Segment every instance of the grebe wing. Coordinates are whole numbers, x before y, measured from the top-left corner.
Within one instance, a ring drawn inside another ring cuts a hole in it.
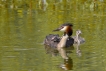
[[[50,47],[55,47],[56,48],[58,43],[60,42],[60,38],[58,34],[51,34],[47,35],[44,41],[44,44],[49,46]]]
[[[66,47],[69,47],[73,45],[74,43],[74,39],[71,37],[70,36],[66,42]]]
[[[81,37],[79,37],[80,43],[81,44],[83,44],[85,41],[85,39]]]

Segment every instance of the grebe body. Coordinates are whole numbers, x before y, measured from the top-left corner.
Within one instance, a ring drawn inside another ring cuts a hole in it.
[[[62,47],[60,48],[67,47],[65,48],[72,46],[74,42],[74,40],[71,36],[73,32],[72,28],[72,24],[68,23],[64,23],[66,24],[63,24],[58,28],[52,31],[63,31],[64,33],[62,37],[61,37],[57,34],[51,34],[47,35],[44,41],[44,44],[54,48],[58,48]]]
[[[60,35],[55,35],[53,34],[47,35],[44,41],[44,45],[51,47],[56,48],[62,57],[64,59],[68,59],[68,57],[65,49],[63,49],[71,46],[73,46],[74,40],[71,36],[73,32],[72,27],[73,25],[70,23],[66,23],[64,24],[63,24],[58,28],[52,31],[60,31],[64,32],[63,36],[61,37],[58,36]]]

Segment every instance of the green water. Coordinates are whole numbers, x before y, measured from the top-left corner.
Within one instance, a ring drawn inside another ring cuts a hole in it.
[[[52,32],[52,30],[53,30],[62,24],[66,22],[70,22],[73,23],[73,31],[74,31],[73,35],[75,35],[75,31],[79,28],[82,32],[82,37],[84,37],[86,41],[85,43],[80,46],[81,51],[83,56],[79,57],[77,56],[75,48],[69,56],[71,58],[70,67],[71,67],[69,71],[106,71],[106,51],[106,36],[106,10],[105,5],[106,7],[106,2],[103,0],[94,1],[88,0],[78,0],[74,1],[70,0],[57,0],[51,1],[47,0],[47,3],[43,3],[42,0],[33,0],[27,1],[29,0],[24,1],[18,0],[11,0],[9,1],[5,0],[1,0],[0,3],[0,71],[65,71],[59,67],[59,66],[65,62],[61,57],[60,55],[56,56],[51,56],[50,54],[46,54],[45,48],[42,44],[44,39],[46,35],[51,34],[58,34],[62,35],[62,33],[60,32]]]

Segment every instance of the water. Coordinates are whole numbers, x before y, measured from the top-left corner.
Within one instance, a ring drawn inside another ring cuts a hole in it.
[[[0,62],[0,70],[3,71],[53,71],[65,71],[59,67],[63,64],[64,65],[68,62],[64,60],[63,60],[60,55],[56,56],[52,56],[52,55],[46,53],[44,46],[42,44],[44,39],[47,34],[58,34],[62,35],[62,33],[60,32],[52,32],[52,30],[53,30],[62,24],[66,22],[70,22],[73,23],[73,31],[74,31],[73,35],[75,35],[75,31],[79,29],[83,32],[81,36],[85,38],[86,42],[80,46],[81,51],[83,56],[79,57],[78,57],[76,53],[76,49],[72,50],[72,53],[68,55],[70,58],[69,62],[70,70],[68,71],[106,71],[106,65],[105,67],[106,61],[106,52],[105,54],[106,48],[105,50],[106,43],[105,45],[106,37],[106,23],[106,9],[105,7],[106,5],[104,0],[100,1],[93,2],[88,0],[86,1],[80,0],[82,1],[61,0],[53,1],[49,1],[42,3],[42,1],[35,0],[27,1],[28,0],[24,1],[17,0],[12,2],[12,1],[11,1],[4,0],[0,1]]]

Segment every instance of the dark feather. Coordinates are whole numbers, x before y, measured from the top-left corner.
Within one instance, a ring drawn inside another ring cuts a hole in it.
[[[53,35],[55,34],[50,34],[48,35],[47,35],[44,41],[44,44],[49,46],[50,47],[56,48],[58,43],[60,42],[61,38],[61,36],[60,38],[58,34]],[[74,41],[74,39],[70,37],[69,37],[66,43],[66,47],[69,47],[73,45]]]
[[[55,47],[56,48],[58,43],[60,42],[60,38],[59,35],[58,35],[51,34],[47,35],[44,41],[44,44],[50,46],[51,47]]]

